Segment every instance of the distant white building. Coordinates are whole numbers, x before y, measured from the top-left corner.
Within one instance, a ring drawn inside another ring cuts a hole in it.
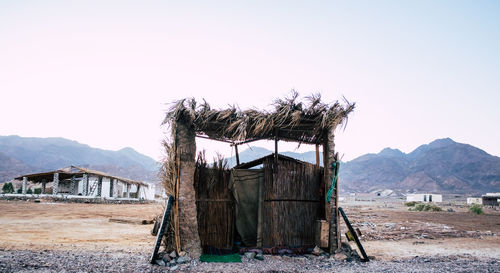
[[[423,193],[421,194],[408,194],[407,197],[406,201],[409,202],[413,201],[416,202],[420,202],[437,203],[442,202],[442,195],[438,194],[435,194]]]
[[[116,198],[137,199],[154,200],[155,196],[155,185],[141,181],[118,177],[98,171],[76,166],[69,166],[69,167],[42,173],[28,174],[15,178],[22,181],[22,194],[26,194],[28,181],[34,184],[41,183],[41,194],[46,194],[46,185],[51,182],[52,188],[52,195],[62,194],[72,196],[82,196],[94,198]]]
[[[467,200],[467,204],[482,204],[482,198],[480,197],[468,197]]]
[[[500,193],[496,192],[498,193],[486,193],[485,196],[500,196]]]
[[[140,188],[144,190],[139,192],[139,199],[152,200],[156,199],[155,198],[155,194],[156,188],[155,184],[151,183],[147,183],[147,186],[142,188]]]

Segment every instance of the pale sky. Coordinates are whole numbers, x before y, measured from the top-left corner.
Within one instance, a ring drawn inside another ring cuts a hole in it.
[[[274,98],[283,97],[293,88],[303,96],[320,91],[325,101],[330,102],[344,97],[357,103],[346,129],[337,131],[337,149],[346,161],[366,153],[376,153],[387,146],[409,152],[421,144],[445,137],[476,146],[494,155],[500,156],[500,1],[439,1],[75,1],[43,1],[1,0],[0,8],[0,135],[18,135],[26,137],[64,137],[99,148],[117,150],[127,146],[159,160],[162,153],[160,142],[166,135],[160,125],[170,102],[186,97],[205,98],[215,109],[236,103],[241,108],[268,108]],[[230,156],[232,150],[226,145],[212,145],[204,141],[197,146],[216,149]],[[295,146],[282,145],[284,150],[293,150]]]

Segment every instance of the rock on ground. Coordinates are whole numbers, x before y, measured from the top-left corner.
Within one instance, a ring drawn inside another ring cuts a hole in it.
[[[500,272],[500,263],[493,259],[479,259],[469,256],[417,257],[409,259],[399,259],[391,261],[380,261],[376,260],[366,263],[337,261],[321,256],[303,256],[299,257],[277,256],[266,256],[264,261],[242,257],[243,263],[205,263],[195,259],[187,263],[171,267],[165,266],[151,265],[148,260],[149,256],[145,253],[89,251],[46,251],[11,250],[0,250],[0,272],[168,272],[172,269],[179,272],[324,272]]]

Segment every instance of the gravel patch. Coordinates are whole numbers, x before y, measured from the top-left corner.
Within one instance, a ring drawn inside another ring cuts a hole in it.
[[[105,252],[100,250],[92,251],[72,251],[44,250],[40,251],[20,250],[0,250],[0,272],[168,272],[172,270],[178,272],[500,272],[500,263],[493,259],[480,259],[470,256],[415,257],[408,259],[401,259],[390,261],[383,261],[375,260],[365,263],[354,261],[350,262],[334,260],[327,257],[305,256],[294,257],[265,255],[264,261],[242,257],[242,263],[225,264],[221,263],[207,263],[192,259],[189,263],[176,265],[171,267],[152,265],[148,261],[149,255],[144,253],[124,252]]]

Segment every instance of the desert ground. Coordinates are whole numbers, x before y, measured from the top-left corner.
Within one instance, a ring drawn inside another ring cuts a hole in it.
[[[365,264],[355,261],[341,261],[322,256],[305,255],[300,257],[272,256],[266,255],[264,261],[242,258],[243,262],[238,264],[204,263],[194,259],[187,263],[171,267],[148,264],[148,259],[151,254],[155,237],[151,236],[152,224],[142,225],[141,220],[150,220],[164,209],[161,203],[147,204],[98,204],[41,202],[0,200],[0,272],[160,272],[172,270],[177,271],[206,272],[395,272],[500,272],[500,211],[486,208],[484,216],[469,213],[466,206],[452,203],[442,205],[444,212],[409,212],[400,199],[392,200],[341,204],[354,227],[359,228],[362,234],[361,239],[365,250],[373,260]],[[349,243],[355,249],[355,244]]]

